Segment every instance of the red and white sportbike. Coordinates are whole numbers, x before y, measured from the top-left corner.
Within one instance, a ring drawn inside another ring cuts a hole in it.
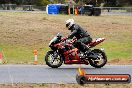
[[[84,64],[88,65],[89,64],[94,67],[96,68],[100,68],[104,66],[105,65],[107,61],[107,57],[103,49],[93,49],[93,50],[90,48],[94,47],[105,40],[105,38],[98,38],[92,41],[91,43],[87,44],[87,45],[91,50],[92,54],[91,54],[88,56],[83,53],[85,52],[82,52],[76,48],[72,46],[74,45],[73,44],[77,39],[74,37],[73,39],[69,40],[63,37],[62,39],[62,35],[59,33],[50,41],[49,46],[52,49],[46,53],[45,60],[46,63],[49,67],[56,68],[60,67],[62,64],[62,63],[67,64]],[[95,58],[92,58],[93,57]]]

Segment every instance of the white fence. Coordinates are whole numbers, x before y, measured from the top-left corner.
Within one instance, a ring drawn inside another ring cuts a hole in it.
[[[9,4],[0,4],[0,10],[9,10],[22,11],[46,11],[46,6],[42,6],[28,5],[23,5]]]
[[[132,15],[132,7],[94,7],[97,8],[101,8],[101,14],[106,15]]]

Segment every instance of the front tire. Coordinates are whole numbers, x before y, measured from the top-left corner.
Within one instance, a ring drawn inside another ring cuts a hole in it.
[[[95,49],[91,51],[94,52],[92,53],[98,54],[98,58],[95,60],[89,58],[89,61],[90,65],[96,68],[100,68],[104,66],[107,62],[107,57],[105,53],[106,52],[101,51],[103,50],[97,49]],[[100,65],[100,61],[102,60],[102,63]]]
[[[61,56],[60,55],[56,55],[59,57],[55,58],[54,57],[54,51],[49,51],[46,53],[45,60],[46,64],[50,67],[53,68],[57,68],[61,66],[63,62],[63,60]],[[55,64],[53,63],[56,61],[58,60],[60,61]]]

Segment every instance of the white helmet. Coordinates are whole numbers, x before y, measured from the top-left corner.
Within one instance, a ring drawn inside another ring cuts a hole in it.
[[[73,19],[68,19],[66,22],[66,28],[67,26],[70,30],[71,26],[73,26],[75,24]]]

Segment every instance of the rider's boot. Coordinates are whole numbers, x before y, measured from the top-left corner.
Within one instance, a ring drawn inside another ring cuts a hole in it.
[[[81,43],[81,44],[80,48],[81,46],[80,50],[83,52],[86,52],[84,53],[85,57],[90,58],[95,60],[96,58],[97,60],[97,55],[94,54],[91,50],[92,49],[88,49],[90,48],[83,43]]]

